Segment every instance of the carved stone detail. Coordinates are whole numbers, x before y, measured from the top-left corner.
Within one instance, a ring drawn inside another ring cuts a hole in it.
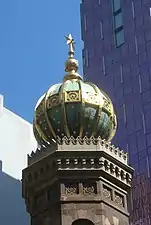
[[[124,206],[124,201],[123,196],[119,195],[121,194],[115,193],[115,198],[114,199],[115,203],[121,206]]]
[[[76,184],[65,184],[65,194],[67,195],[71,195],[78,194],[78,185]]]
[[[72,136],[68,138],[69,137],[64,136],[63,138],[57,137],[57,139],[56,140],[59,145],[87,145],[85,146],[90,145],[94,145],[94,146],[98,145],[106,147],[105,148],[110,150],[110,152],[114,152],[115,155],[117,155],[122,158],[126,161],[128,156],[126,152],[125,154],[124,151],[119,149],[120,148],[113,146],[115,145],[111,145],[111,143],[101,139],[101,137],[95,138],[93,136],[89,138],[87,137],[82,138],[80,137],[75,138]]]
[[[84,157],[76,158],[71,156],[70,158],[57,159],[56,162],[56,164],[59,170],[64,170],[68,169],[69,170],[76,170],[78,166],[79,171],[80,170],[91,169],[91,168],[94,170],[102,170],[109,174],[110,175],[117,178],[120,181],[128,185],[129,186],[131,186],[132,176],[132,175],[119,167],[109,160],[105,159],[104,157],[98,158],[87,158],[87,159]]]
[[[112,198],[111,193],[111,189],[107,188],[109,187],[104,186],[103,189],[103,196],[108,199],[111,200]]]
[[[97,193],[96,184],[95,183],[93,184],[89,183],[91,184],[86,184],[88,183],[84,184],[83,185],[83,194],[86,195],[96,194]]]

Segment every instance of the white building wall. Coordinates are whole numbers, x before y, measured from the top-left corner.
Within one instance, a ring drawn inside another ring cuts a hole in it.
[[[31,124],[15,114],[10,111],[4,107],[3,106],[3,96],[0,96],[0,160],[1,160],[3,164],[2,168],[5,173],[7,173],[17,179],[21,179],[22,169],[26,167],[27,165],[27,154],[36,149],[37,144],[32,131],[32,124]]]

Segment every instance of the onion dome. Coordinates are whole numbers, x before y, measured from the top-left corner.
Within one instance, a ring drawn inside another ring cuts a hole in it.
[[[69,138],[73,136],[74,138],[81,137],[100,137],[105,140],[110,141],[114,136],[116,131],[117,125],[116,116],[114,112],[113,104],[108,96],[94,84],[89,82],[84,82],[82,78],[78,73],[78,61],[74,59],[74,55],[75,51],[74,46],[75,43],[70,34],[69,37],[66,37],[69,48],[69,56],[65,64],[65,68],[66,74],[65,74],[63,82],[58,84],[53,85],[39,100],[36,105],[33,126],[34,133],[38,143],[41,145],[47,145],[58,138],[68,137]]]

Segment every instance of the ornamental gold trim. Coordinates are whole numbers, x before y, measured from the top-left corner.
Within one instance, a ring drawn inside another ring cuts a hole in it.
[[[101,99],[101,95],[100,97],[97,93],[93,94],[95,93],[89,93],[91,92],[87,93],[84,93],[83,98],[85,103],[93,104],[94,105],[98,105],[96,106],[101,105],[103,106],[103,101],[101,101],[102,97]]]
[[[64,123],[64,131],[67,136],[70,137],[70,133],[67,121],[67,117],[66,112],[64,101],[62,101],[61,104],[61,110],[62,108],[61,113]],[[60,91],[60,98],[63,99],[64,99],[64,93],[65,95],[64,91],[65,83],[63,83]]]
[[[36,122],[35,120],[34,124],[35,128],[35,132],[37,132],[37,133],[44,141],[48,142],[49,141],[47,137],[45,136],[40,127]]]
[[[44,102],[42,101],[38,106],[36,110],[35,111],[36,119],[39,119],[40,116],[44,114],[43,105]]]
[[[81,102],[81,91],[70,91],[68,92],[64,92],[64,96],[65,102],[71,102],[69,103],[74,102]]]
[[[84,122],[83,118],[84,114],[83,110],[85,106],[85,103],[84,103],[82,90],[81,81],[78,81],[79,86],[81,95],[81,106],[80,119],[79,117],[80,121],[79,119],[81,126],[80,125],[79,137],[82,137],[84,129]]]
[[[107,110],[110,114],[114,114],[112,104],[105,98],[103,98],[104,101],[103,108]]]
[[[49,97],[49,92],[47,92],[44,99],[44,110],[46,121],[48,125],[48,127],[54,138],[56,138],[56,135],[53,129],[49,119],[48,117],[47,108],[47,101]]]
[[[59,95],[57,94],[55,95],[49,96],[46,103],[47,109],[49,109],[54,107],[60,104]]]

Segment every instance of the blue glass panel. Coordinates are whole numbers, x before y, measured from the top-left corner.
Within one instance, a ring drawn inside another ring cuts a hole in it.
[[[121,8],[121,0],[113,0],[113,8],[114,12],[115,12]]]
[[[116,36],[116,43],[117,47],[121,46],[124,42],[124,30],[123,29],[121,30],[115,34]]]
[[[121,12],[119,13],[115,16],[115,29],[116,29],[122,26],[123,24],[122,17],[122,13]]]

